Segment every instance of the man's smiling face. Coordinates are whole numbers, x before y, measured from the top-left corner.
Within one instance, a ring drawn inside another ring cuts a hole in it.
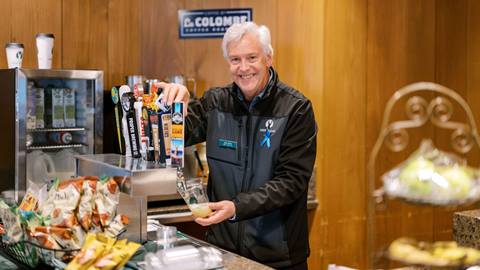
[[[247,33],[239,40],[230,42],[228,46],[228,61],[230,70],[233,80],[239,87],[247,100],[250,101],[263,90],[269,79],[269,68],[272,64],[272,59],[271,55],[266,55],[257,36],[253,34]]]

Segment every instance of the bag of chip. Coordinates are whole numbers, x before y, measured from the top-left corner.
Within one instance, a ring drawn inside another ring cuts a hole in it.
[[[36,231],[38,232],[33,232],[31,235],[34,240],[41,246],[46,247],[44,248],[54,249],[58,250],[61,249],[60,245],[57,243],[53,236],[47,233]]]
[[[101,234],[88,233],[86,237],[85,241],[80,251],[71,262],[67,265],[66,270],[83,270],[87,269],[94,264],[96,260],[109,250],[110,250],[114,243],[115,243],[115,239],[111,238],[108,238]]]
[[[24,211],[37,211],[39,204],[39,200],[38,195],[40,194],[39,192],[40,190],[36,184],[30,181],[29,182],[29,187],[18,208]]]
[[[4,237],[5,242],[10,243],[16,243],[24,239],[24,234],[23,229],[21,223],[21,219],[19,215],[17,215],[17,208],[8,206],[3,200],[0,200],[0,219],[2,220],[6,233]]]
[[[134,242],[129,242],[127,245],[127,239],[118,240],[112,248],[107,254],[100,258],[95,262],[94,266],[89,268],[89,270],[104,270],[121,269],[123,266],[138,249],[141,245]]]
[[[74,210],[76,209],[78,205],[80,200],[82,187],[83,183],[83,178],[76,178],[78,179],[73,179],[62,182],[58,185],[53,201],[54,209],[51,215],[51,220],[50,224],[54,226],[67,227],[72,227],[78,224]]]
[[[32,211],[24,211],[18,208],[17,213],[20,217],[20,220],[22,224],[26,224],[26,229],[27,233],[34,232],[36,227],[44,225],[43,224],[43,218],[38,214]]]
[[[56,178],[54,182],[48,191],[47,197],[45,201],[44,201],[40,210],[42,216],[47,219],[50,220],[52,214],[55,207],[54,203],[56,191],[60,182],[58,178]]]
[[[129,221],[128,217],[124,215],[118,214],[113,220],[108,227],[106,227],[104,231],[107,236],[114,237],[118,236],[118,235],[124,231],[129,222]]]
[[[95,206],[95,198],[96,194],[97,180],[84,180],[82,187],[82,193],[78,210],[77,217],[79,222],[85,231],[89,231],[90,227],[91,227],[93,210]]]
[[[53,226],[40,226],[36,228],[35,232],[38,232],[45,233],[51,236],[62,248],[67,249],[80,249],[81,245],[81,244],[73,229],[71,228],[65,228]]]
[[[116,181],[112,178],[104,177],[97,182],[97,195],[95,201],[98,213],[100,217],[100,221],[103,227],[107,227],[115,216],[117,207],[120,197],[120,190]]]
[[[96,207],[96,205],[92,213],[91,226],[89,232],[95,233],[99,233],[103,232],[102,226],[100,220],[100,216]]]

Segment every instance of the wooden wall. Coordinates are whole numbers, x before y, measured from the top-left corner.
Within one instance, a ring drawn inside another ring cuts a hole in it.
[[[53,33],[55,37],[53,64],[53,68],[76,69],[99,69],[104,71],[104,84],[106,89],[123,82],[125,76],[139,72],[140,50],[139,6],[137,1],[131,0],[1,0],[0,19],[0,44],[11,42],[24,43],[25,49],[23,64],[23,68],[37,68],[37,63],[35,41],[35,34],[41,32]],[[0,63],[0,68],[7,68],[5,55]]]
[[[226,84],[231,80],[220,49],[221,39],[198,39],[178,40],[177,9],[187,9],[252,7],[255,22],[268,25],[272,32],[272,41],[275,51],[274,64],[282,80],[300,90],[312,100],[319,129],[317,159],[317,192],[319,207],[309,213],[311,254],[309,261],[310,269],[325,269],[327,264],[333,263],[362,268],[367,264],[366,242],[367,173],[366,168],[369,155],[378,134],[385,104],[395,90],[409,83],[419,81],[434,81],[454,89],[468,101],[476,116],[480,118],[480,93],[476,88],[480,83],[480,19],[477,15],[480,11],[480,2],[473,0],[295,0],[266,0],[262,1],[246,0],[41,0],[0,0],[0,43],[15,41],[25,43],[24,67],[32,68],[36,66],[34,35],[38,32],[53,32],[56,37],[53,64],[55,68],[100,69],[105,70],[105,88],[121,83],[126,74],[141,73],[148,77],[161,79],[173,74],[183,74],[197,79],[199,93],[213,86]],[[401,235],[411,235],[426,240],[451,238],[451,210],[417,207],[391,202],[387,212],[377,214],[377,243],[387,242]],[[394,155],[385,150],[380,154],[379,173],[401,161],[408,154]],[[448,138],[430,128],[410,134],[415,141],[426,136],[433,137],[436,143],[443,146]],[[6,68],[6,61],[0,61],[0,68]],[[471,160],[477,161],[479,157],[474,155]],[[411,145],[408,149],[413,150],[417,145]]]

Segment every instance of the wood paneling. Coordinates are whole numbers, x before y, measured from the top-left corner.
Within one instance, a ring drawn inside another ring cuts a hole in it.
[[[277,32],[272,31],[277,38],[271,42],[275,50],[274,65],[282,81],[293,86],[309,98],[313,105],[318,129],[317,142],[323,142],[324,128],[322,115],[323,109],[324,78],[323,53],[318,53],[324,51],[324,17],[325,1],[313,1],[305,0],[296,2],[296,8],[292,9],[291,1],[283,0],[276,2],[278,15],[276,25]],[[310,256],[308,262],[310,269],[317,269],[326,258],[324,253],[327,234],[327,230],[332,228],[333,224],[322,226],[322,217],[325,222],[323,201],[319,199],[319,205],[316,210],[309,213]],[[317,143],[317,152],[316,169],[318,173],[322,172],[324,148],[323,143]],[[323,185],[316,183],[317,194],[323,194]],[[255,8],[254,13],[254,19],[259,13]],[[316,179],[322,179],[319,175]]]
[[[21,0],[17,1],[5,0],[2,4],[0,24],[0,41],[13,41],[23,43],[25,47],[23,67],[28,68],[37,68],[35,34],[42,32],[53,33],[55,37],[53,64],[53,68],[79,69],[99,69],[104,71],[104,87],[109,90],[112,85],[123,83],[125,75],[140,73],[140,5],[138,1],[130,0],[115,1],[111,0],[89,0],[85,1],[73,0]],[[6,67],[5,60],[0,67]],[[1,20],[6,20],[3,24]]]
[[[467,1],[458,1],[436,0],[436,6],[435,57],[436,61],[435,66],[435,81],[454,90],[465,99],[467,98],[467,48]],[[462,208],[451,210],[435,209],[434,214],[434,228],[435,239],[446,240],[450,240],[452,233],[452,219],[454,211],[466,210]],[[450,136],[453,131],[449,130],[436,130],[436,145],[442,149],[454,152],[451,146]],[[465,111],[454,102],[454,112],[452,120],[465,122]],[[476,152],[480,149],[476,148]]]
[[[105,74],[108,74],[108,0],[63,0],[62,22],[63,32],[63,50],[62,67],[68,69],[96,69],[103,70]]]
[[[435,27],[435,1],[388,1],[374,0],[368,2],[368,36],[367,93],[366,150],[365,154],[369,155],[378,136],[385,106],[388,100],[396,90],[410,83],[420,81],[434,81],[435,71],[434,39]],[[432,240],[433,216],[433,210],[427,207],[416,207],[393,201],[389,201],[386,211],[377,211],[378,216],[375,228],[367,227],[367,237],[375,237],[373,250],[379,251],[387,246],[393,239],[406,235],[427,240]],[[418,130],[408,130],[410,138],[408,148],[399,153],[394,153],[384,147],[380,151],[379,155],[376,159],[376,188],[381,187],[380,176],[409,156],[419,145],[421,137],[433,137],[433,130],[428,126]],[[407,119],[404,110],[405,101],[401,101],[396,107],[389,122],[402,119]]]
[[[106,89],[110,89],[113,85],[124,84],[126,75],[140,74],[140,50],[141,46],[140,21],[140,5],[138,1],[134,0],[108,0],[108,7],[108,74],[104,77]],[[154,61],[155,59],[148,58],[144,61]]]
[[[11,37],[11,21],[12,4],[13,0],[4,0],[6,1],[2,1],[2,6],[0,9],[0,43],[2,52],[0,53],[3,57],[1,58],[3,58],[0,62],[0,69],[7,68],[7,62],[6,58],[5,47],[4,45],[9,42],[14,42],[14,41]]]
[[[149,78],[156,78],[162,80],[168,76],[175,74],[185,74],[185,45],[183,40],[179,40],[178,35],[178,19],[177,10],[185,7],[184,1],[154,0],[141,0],[141,41],[139,41],[141,45],[141,73],[145,75]]]
[[[19,0],[13,2],[14,13],[12,9],[10,24],[11,24],[12,41],[23,43],[25,47],[24,57],[22,67],[27,68],[38,68],[35,36],[38,33],[52,33],[55,37],[52,68],[61,68],[62,50],[62,29],[61,25],[62,21],[62,0]]]
[[[324,263],[335,263],[349,265],[363,264],[366,257],[365,250],[357,248],[365,242],[363,229],[365,225],[365,185],[366,163],[365,159],[366,85],[366,67],[367,7],[366,2],[362,0],[342,0],[340,1],[326,1],[325,9],[324,86],[322,109],[320,116],[322,123],[320,130],[323,147],[322,171],[318,180],[322,192],[318,195],[322,205],[321,219],[326,223],[327,229],[326,233],[327,241],[322,243],[325,254]]]
[[[475,115],[477,128],[480,123],[480,46],[480,15],[480,2],[473,0],[467,0],[467,11],[466,18],[467,16],[466,27],[467,31],[466,42],[466,76],[467,100]],[[479,158],[477,157],[474,164],[479,164]]]

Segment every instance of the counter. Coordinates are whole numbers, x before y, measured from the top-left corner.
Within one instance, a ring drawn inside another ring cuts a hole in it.
[[[178,233],[177,236],[184,241],[195,246],[213,247],[221,251],[223,255],[223,259],[224,269],[227,270],[247,269],[252,270],[263,270],[274,269],[267,266],[246,258],[238,255],[234,253],[221,249],[208,243],[182,233]],[[149,233],[149,239],[150,237],[150,231]]]
[[[153,219],[158,220],[162,224],[169,224],[183,222],[188,222],[193,221],[193,217],[188,207],[185,203],[180,204],[168,206],[153,207],[149,207],[147,211],[147,215],[149,219]],[[307,210],[314,210],[318,205],[318,199],[307,199]]]
[[[252,270],[268,270],[272,268],[238,255],[216,247],[206,242],[197,239],[185,234],[178,232],[177,237],[182,244],[190,244],[196,247],[213,247],[217,249],[222,253],[224,269],[229,270],[247,269]],[[155,251],[157,245],[152,241],[148,241],[131,259],[124,267],[123,270],[145,269],[143,264],[141,262],[148,251]],[[16,261],[4,253],[3,250],[0,250],[0,268],[3,269],[21,270],[30,268],[23,265],[17,261]],[[53,267],[39,265],[34,269],[47,269],[45,270],[53,269]],[[148,235],[149,239],[153,239],[155,236],[155,232],[149,232]]]

